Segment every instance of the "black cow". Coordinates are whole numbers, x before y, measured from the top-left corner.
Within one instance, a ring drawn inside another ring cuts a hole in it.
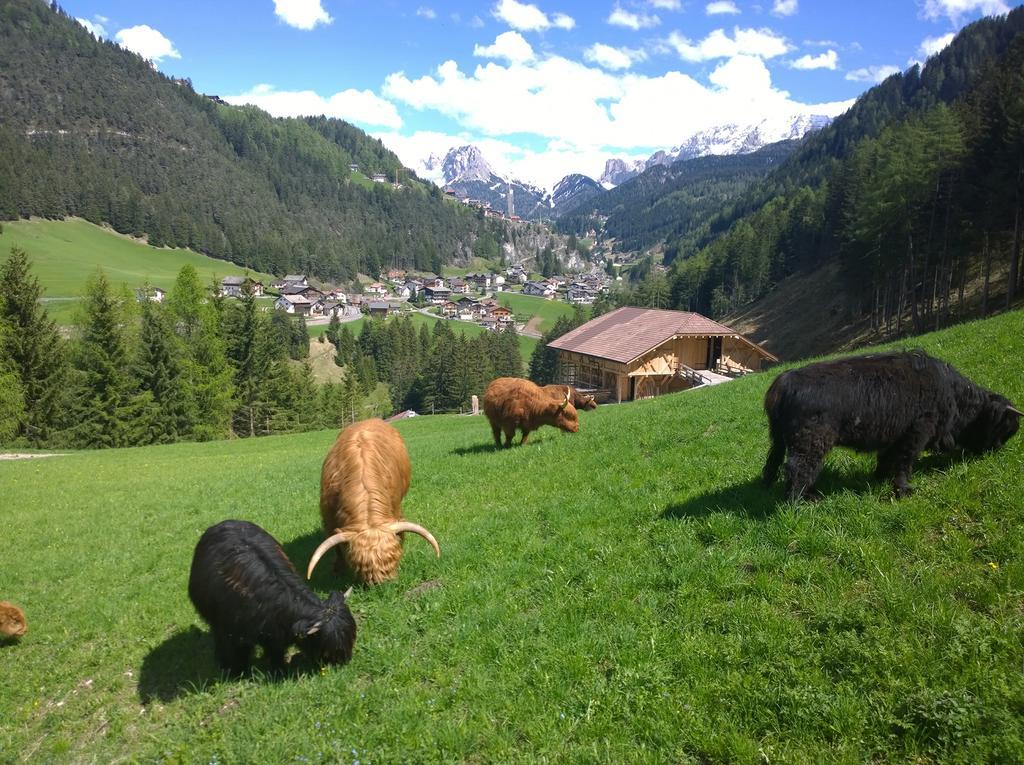
[[[958,373],[952,366],[919,350],[868,355],[817,363],[782,373],[769,388],[764,401],[772,443],[763,471],[765,484],[773,483],[788,451],[785,470],[789,500],[796,500],[811,492],[826,453],[835,445],[851,447],[859,451],[878,452],[877,477],[892,477],[897,497],[911,494],[909,479],[915,459],[922,451],[961,448],[976,454],[999,448],[1017,432],[1022,414],[1005,397],[982,388]]]
[[[286,648],[296,643],[316,662],[345,663],[350,659],[356,635],[356,624],[346,604],[347,593],[332,592],[326,601],[322,601],[303,581],[277,542],[259,526],[245,521],[227,520],[208,528],[201,537],[195,549],[188,587],[189,595],[198,613],[209,625],[214,638],[216,659],[222,668],[233,675],[249,668],[254,645],[262,646],[266,657],[276,669],[283,668]]]

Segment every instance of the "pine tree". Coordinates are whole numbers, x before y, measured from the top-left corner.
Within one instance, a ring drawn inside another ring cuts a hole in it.
[[[35,446],[45,445],[59,425],[62,394],[67,371],[65,348],[56,328],[39,301],[42,291],[37,280],[30,272],[30,264],[25,251],[13,247],[10,254],[0,270],[0,324],[5,324],[9,330],[0,334],[0,356],[8,359],[10,370],[17,378],[20,392],[11,402],[21,399],[21,412],[15,436]]]
[[[19,376],[13,362],[7,354],[7,343],[6,338],[11,329],[6,323],[0,321],[0,444],[11,444],[17,435],[25,417],[25,404]]]
[[[134,443],[170,443],[188,438],[192,434],[193,422],[190,416],[188,396],[185,389],[186,378],[183,374],[184,352],[171,326],[168,316],[162,307],[147,300],[143,303],[140,336],[140,351],[136,364],[135,374],[140,392],[145,398],[142,403],[143,411],[135,424],[140,432]]]
[[[227,349],[229,361],[234,369],[234,385],[236,392],[236,407],[232,418],[234,431],[237,435],[251,437],[268,432],[271,413],[272,392],[269,387],[273,362],[274,332],[258,313],[254,296],[247,292],[236,307],[225,315],[226,332],[230,341]]]
[[[80,446],[98,448],[126,446],[130,444],[135,389],[130,371],[126,319],[128,308],[121,297],[114,293],[101,269],[88,280],[83,306],[83,324],[73,353],[76,383],[74,394],[75,408],[75,421],[70,430],[73,442]]]
[[[232,413],[235,407],[233,378],[234,374],[226,356],[226,344],[222,336],[219,317],[213,305],[204,305],[199,313],[199,323],[191,341],[187,346],[188,354],[185,365],[185,375],[188,382],[187,391],[191,400],[191,407],[194,439],[202,441],[225,438],[231,433]]]

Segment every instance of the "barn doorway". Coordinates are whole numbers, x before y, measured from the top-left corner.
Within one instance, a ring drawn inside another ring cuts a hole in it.
[[[710,337],[708,343],[708,352],[706,369],[713,370],[717,367],[722,355],[722,337]]]

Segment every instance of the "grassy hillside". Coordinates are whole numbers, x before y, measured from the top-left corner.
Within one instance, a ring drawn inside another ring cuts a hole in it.
[[[573,315],[574,307],[562,301],[556,300],[549,300],[539,297],[513,292],[503,292],[494,296],[503,305],[509,306],[518,319],[524,319],[528,317],[541,317],[535,329],[542,333],[552,328],[559,317]]]
[[[77,298],[83,294],[86,282],[98,266],[102,266],[109,280],[115,285],[126,284],[133,289],[146,283],[166,289],[170,289],[182,265],[191,264],[196,268],[202,283],[209,284],[212,279],[232,275],[243,275],[246,270],[234,264],[214,259],[186,249],[155,248],[82,220],[59,221],[34,219],[25,221],[4,222],[0,240],[0,259],[6,259],[12,247],[19,247],[27,252],[32,261],[33,273],[39,280],[47,298]],[[52,301],[47,307],[52,317],[63,323],[75,301]],[[272,276],[252,271],[251,275],[268,283]]]
[[[213,669],[211,640],[185,595],[192,548],[204,528],[225,518],[250,518],[274,534],[301,568],[320,539],[317,506],[319,467],[335,433],[110,451],[0,464],[5,526],[1,596],[26,607],[30,631],[20,643],[1,647],[0,751],[3,762],[242,762],[1008,762],[1024,760],[1024,504],[1019,487],[1024,435],[983,459],[926,457],[918,467],[915,496],[897,502],[871,476],[873,460],[839,449],[829,456],[821,483],[823,501],[791,507],[756,481],[768,446],[761,401],[772,375],[764,373],[716,387],[583,413],[580,433],[571,437],[545,428],[527,447],[495,452],[483,417],[421,417],[399,423],[415,468],[404,511],[438,536],[444,556],[436,561],[422,539],[409,539],[397,582],[352,595],[359,633],[352,664],[279,679],[220,680]],[[1024,316],[1018,312],[917,339],[980,382],[1024,403],[1024,379],[1013,360],[1024,354]],[[323,565],[312,582],[321,593],[343,585]]]

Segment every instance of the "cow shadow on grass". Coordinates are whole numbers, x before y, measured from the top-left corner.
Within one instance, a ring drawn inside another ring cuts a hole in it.
[[[451,451],[452,455],[465,456],[489,453],[501,450],[501,447],[497,447],[491,442],[477,444],[472,446],[460,447],[456,448]]]
[[[221,677],[221,673],[214,660],[212,639],[209,634],[194,625],[185,630],[180,630],[150,651],[144,658],[141,666],[138,688],[138,694],[142,704],[148,704],[153,701],[168,702],[184,695],[198,691]]]
[[[217,664],[214,657],[213,636],[208,632],[192,624],[187,630],[180,630],[152,650],[143,660],[140,672],[138,691],[140,702],[145,705],[155,701],[166,703],[195,692],[199,692],[219,682],[236,682],[239,678],[225,673]],[[301,652],[292,653],[285,670],[274,669],[261,654],[261,649],[256,647],[251,667],[242,677],[273,683],[300,676],[318,672],[320,665]]]
[[[779,506],[786,503],[785,482],[780,472],[778,480],[768,487],[763,483],[760,476],[696,496],[686,501],[666,507],[661,514],[662,519],[705,518],[716,513],[730,513],[756,519],[768,518]],[[847,466],[842,468],[826,466],[822,470],[815,484],[817,500],[846,491],[859,494],[892,491],[892,478],[878,478],[873,469]],[[912,480],[931,473],[942,472],[969,456],[959,452],[926,454],[916,461]]]
[[[686,518],[702,519],[717,513],[729,513],[755,519],[765,519],[772,515],[779,506],[786,503],[785,483],[780,474],[779,480],[769,486],[765,485],[759,476],[740,483],[727,486],[695,496],[681,503],[670,505],[664,509],[661,515],[663,519],[676,520]],[[856,470],[838,470],[825,467],[818,478],[815,488],[820,498],[844,491],[862,492],[872,484],[877,485],[878,481],[871,471]]]

